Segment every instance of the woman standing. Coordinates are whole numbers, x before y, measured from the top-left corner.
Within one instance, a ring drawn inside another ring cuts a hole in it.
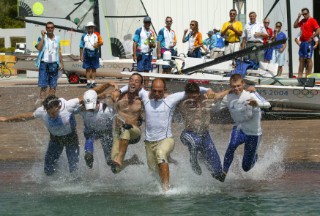
[[[190,57],[197,58],[201,58],[201,53],[200,48],[203,44],[202,38],[202,34],[199,31],[198,26],[198,22],[194,20],[192,20],[190,24],[190,31],[187,36],[188,29],[186,29],[185,28],[182,42],[184,43],[188,41],[189,43],[188,53],[187,56]]]

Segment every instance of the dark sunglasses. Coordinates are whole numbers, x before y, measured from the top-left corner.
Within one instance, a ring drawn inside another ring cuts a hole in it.
[[[151,24],[151,22],[143,22],[146,24]]]
[[[166,21],[166,23],[172,23],[172,21]]]
[[[194,26],[196,24],[190,24],[190,26]]]
[[[54,29],[54,27],[45,27],[48,29]]]
[[[228,13],[231,15],[236,15],[236,13]]]

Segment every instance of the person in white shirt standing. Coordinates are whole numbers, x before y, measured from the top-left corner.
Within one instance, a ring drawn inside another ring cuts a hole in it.
[[[224,97],[220,105],[220,109],[228,108],[234,123],[230,138],[229,144],[224,157],[222,182],[224,181],[233,160],[235,150],[242,144],[244,144],[244,153],[242,163],[242,167],[245,172],[248,172],[255,164],[258,158],[257,152],[261,139],[262,134],[261,123],[261,112],[260,107],[265,108],[270,108],[270,103],[266,101],[256,92],[251,93],[245,90],[244,89],[244,82],[242,76],[239,74],[233,74],[230,78],[230,85],[232,92]]]
[[[244,30],[242,36],[242,42],[241,47],[242,49],[247,48],[254,46],[262,46],[263,44],[263,39],[268,37],[267,31],[266,30],[264,26],[258,22],[256,22],[256,16],[257,16],[255,12],[250,12],[249,15],[250,22],[245,25]],[[251,60],[264,61],[264,52],[263,50],[261,51],[252,53],[248,56]]]

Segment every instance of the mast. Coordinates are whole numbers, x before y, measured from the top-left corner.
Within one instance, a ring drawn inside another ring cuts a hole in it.
[[[289,63],[289,78],[293,78],[293,70],[292,53],[292,39],[291,41],[292,36],[292,32],[291,15],[291,11],[290,0],[286,0],[287,10],[287,14],[288,30],[288,47]]]

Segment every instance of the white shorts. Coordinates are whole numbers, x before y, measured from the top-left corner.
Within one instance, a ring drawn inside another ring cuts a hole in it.
[[[284,50],[281,54],[279,50],[280,49],[274,49],[273,51],[272,58],[270,62],[271,63],[278,63],[279,66],[284,66],[285,62],[285,52]]]

